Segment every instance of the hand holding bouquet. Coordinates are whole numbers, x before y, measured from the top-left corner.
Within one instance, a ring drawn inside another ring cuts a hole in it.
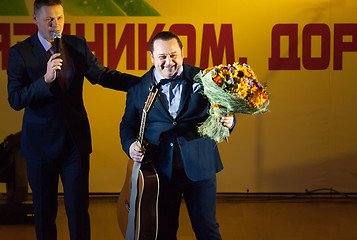
[[[230,135],[229,129],[223,126],[220,121],[221,117],[234,114],[234,113],[253,114],[264,113],[268,111],[267,108],[269,101],[265,86],[263,86],[258,82],[257,77],[251,68],[246,64],[236,62],[231,65],[221,65],[208,68],[202,71],[195,76],[194,80],[200,83],[203,87],[202,93],[207,97],[211,105],[211,108],[209,112],[210,116],[206,120],[198,129],[198,131],[202,136],[207,135],[219,143]]]

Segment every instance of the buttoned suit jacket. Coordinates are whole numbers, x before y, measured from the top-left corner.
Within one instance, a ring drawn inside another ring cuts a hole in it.
[[[193,80],[194,76],[201,70],[199,68],[183,63],[183,86],[180,105],[176,119],[173,119],[163,104],[158,96],[147,116],[147,120],[144,138],[149,144],[146,149],[145,157],[151,158],[158,169],[164,173],[167,177],[171,178],[172,174],[173,152],[173,148],[175,140],[177,141],[182,160],[187,177],[193,181],[197,181],[207,179],[214,177],[217,172],[221,171],[223,167],[216,142],[206,136],[202,137],[197,133],[197,128],[208,116],[208,111],[210,106],[208,100],[200,93],[201,87],[198,83]],[[120,136],[123,149],[129,157],[129,147],[137,138],[139,132],[140,122],[142,116],[142,112],[152,84],[152,72],[154,68],[153,66],[142,78],[140,82],[129,90],[127,94],[126,107],[125,112],[120,125]]]
[[[99,61],[92,53],[89,48],[84,37],[69,35],[63,35],[62,39],[73,62],[74,74],[68,89],[61,91],[57,91],[55,87],[57,79],[51,83],[51,89],[45,84],[44,77],[47,67],[48,56],[38,38],[37,32],[35,34],[23,41],[11,47],[9,52],[8,71],[8,100],[12,108],[16,110],[25,109],[23,118],[21,146],[21,153],[25,158],[46,159],[51,159],[59,156],[65,142],[68,133],[81,153],[88,154],[92,152],[90,128],[85,108],[83,102],[83,82],[85,77],[93,84],[99,84],[106,87],[118,90],[126,91],[132,83],[139,79],[136,77],[106,68]]]

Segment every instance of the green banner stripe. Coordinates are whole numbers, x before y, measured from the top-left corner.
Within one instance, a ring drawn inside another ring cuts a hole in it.
[[[99,2],[95,0],[62,0],[62,3],[64,7],[65,11],[74,16],[123,16],[125,15],[121,9],[111,0],[103,0]]]
[[[62,0],[65,11],[74,16],[160,16],[160,14],[146,2],[143,0],[104,0],[100,1],[94,0]]]
[[[160,16],[160,14],[145,1],[143,0],[113,0],[114,2],[118,4],[119,7],[125,12],[127,16]]]
[[[0,3],[0,15],[3,16],[28,16],[29,14],[25,3],[24,0],[2,0]]]

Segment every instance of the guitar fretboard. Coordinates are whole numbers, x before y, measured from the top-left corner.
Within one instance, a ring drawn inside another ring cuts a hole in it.
[[[143,109],[141,121],[140,128],[139,132],[138,139],[137,139],[140,144],[140,146],[142,146],[144,137],[144,133],[146,125],[147,114],[151,107],[158,91],[158,90],[156,87],[155,90],[150,92],[150,93]]]

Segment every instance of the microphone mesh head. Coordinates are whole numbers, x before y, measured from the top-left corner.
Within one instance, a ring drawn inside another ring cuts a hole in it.
[[[62,35],[61,32],[57,31],[56,30],[53,34],[53,38],[55,39],[56,38],[61,38]]]

